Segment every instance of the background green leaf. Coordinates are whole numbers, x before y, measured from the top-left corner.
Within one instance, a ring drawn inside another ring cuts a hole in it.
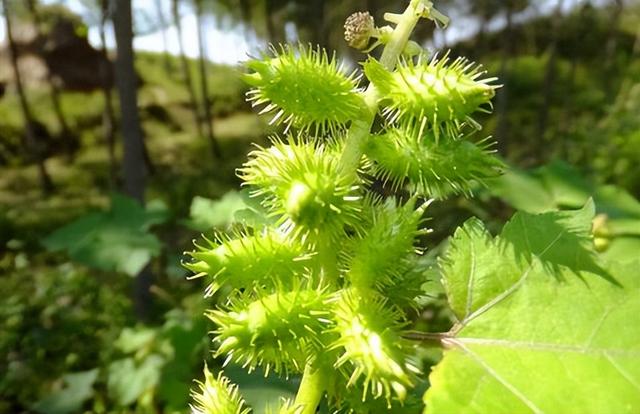
[[[162,245],[156,236],[149,232],[150,227],[168,220],[168,212],[165,206],[160,202],[151,202],[146,210],[135,201],[122,195],[115,194],[112,198],[111,208],[107,211],[90,213],[57,230],[42,241],[45,247],[51,251],[66,251],[73,260],[99,270],[121,272],[132,276],[138,274],[150,260],[160,254]]]
[[[47,396],[36,403],[33,407],[34,411],[45,414],[64,414],[78,412],[81,410],[83,403],[94,395],[93,385],[97,378],[99,370],[96,368],[89,371],[65,374],[62,379],[65,385],[62,389]]]
[[[109,395],[113,397],[120,405],[125,406],[132,404],[137,400],[146,392],[155,388],[159,381],[162,368],[165,363],[165,359],[161,356],[157,354],[150,354],[141,361],[137,361],[132,358],[126,358],[115,361],[108,366],[108,387]]]
[[[191,204],[189,220],[185,221],[188,226],[200,231],[208,231],[214,228],[225,227],[234,224],[241,224],[256,228],[260,228],[272,222],[267,216],[267,213],[261,205],[259,200],[254,197],[250,197],[249,192],[245,190],[239,191],[232,190],[223,195],[219,200],[214,200],[198,196],[194,197]]]

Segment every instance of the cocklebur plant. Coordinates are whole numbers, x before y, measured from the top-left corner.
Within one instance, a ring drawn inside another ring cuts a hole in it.
[[[270,214],[273,225],[250,227],[200,243],[186,266],[208,282],[207,297],[224,291],[221,305],[205,314],[215,323],[215,355],[252,371],[258,367],[283,376],[302,375],[296,399],[282,402],[279,413],[314,414],[322,401],[336,412],[370,413],[416,411],[407,399],[422,373],[415,349],[423,339],[440,344],[445,356],[429,376],[430,387],[424,397],[427,412],[535,412],[594,412],[585,401],[611,398],[613,409],[629,412],[640,406],[634,387],[640,382],[640,331],[612,344],[598,332],[610,332],[625,314],[640,314],[640,288],[631,291],[639,301],[626,298],[608,282],[620,269],[609,272],[595,262],[590,233],[593,204],[577,212],[536,216],[517,214],[498,237],[492,238],[478,220],[471,220],[453,236],[449,250],[440,262],[443,285],[457,322],[449,333],[436,334],[411,332],[410,316],[426,278],[416,239],[427,232],[424,216],[430,202],[454,194],[468,195],[487,179],[498,176],[504,165],[494,156],[489,137],[478,137],[474,113],[489,111],[498,84],[476,65],[461,58],[450,59],[447,54],[431,57],[408,37],[422,19],[444,24],[449,20],[425,0],[410,0],[403,14],[385,14],[386,26],[378,27],[368,13],[359,12],[347,19],[345,35],[348,44],[368,52],[383,46],[379,60],[369,55],[363,63],[363,74],[347,73],[334,56],[315,46],[280,46],[247,64],[248,99],[285,130],[266,148],[256,148],[237,174]],[[249,410],[237,389],[221,373],[216,377],[205,369],[206,380],[193,393],[193,413],[243,413]],[[589,388],[583,401],[576,397],[582,384],[564,367],[576,368],[582,375],[603,376],[602,389],[611,384],[616,392]],[[386,198],[373,191],[375,179],[407,196]],[[580,297],[584,312],[573,318],[566,315],[573,297]],[[563,385],[542,387],[546,378],[540,372],[551,372]],[[554,324],[544,324],[547,310],[563,316]],[[569,272],[577,272],[589,284],[569,283]],[[621,306],[608,308],[603,317],[597,307],[608,300]],[[560,280],[568,293],[548,284]],[[581,272],[591,272],[603,277],[594,281]],[[571,399],[562,399],[563,386],[571,392]],[[631,372],[621,368],[633,363]]]
[[[356,72],[347,74],[334,56],[314,46],[274,46],[268,54],[247,63],[250,73],[244,78],[254,88],[248,94],[249,101],[273,116],[271,122],[285,125],[283,135],[274,137],[272,147],[255,149],[238,174],[276,221],[272,227],[246,229],[199,245],[187,267],[208,280],[207,296],[226,285],[231,292],[221,307],[206,314],[215,324],[216,354],[252,370],[257,367],[284,375],[303,374],[296,400],[284,403],[282,412],[313,413],[325,395],[330,406],[350,410],[348,394],[357,393],[360,402],[379,400],[390,406],[405,399],[420,372],[414,357],[414,343],[404,337],[410,321],[406,312],[412,308],[426,277],[417,260],[416,237],[426,232],[422,218],[429,201],[455,193],[469,193],[473,186],[499,173],[501,165],[486,142],[474,143],[471,137],[476,124],[470,120],[474,112],[487,110],[497,87],[478,66],[461,59],[450,60],[447,56],[429,58],[408,38],[419,20],[430,19],[445,24],[447,20],[426,0],[411,0],[403,14],[386,14],[389,26],[377,29],[369,13],[356,13],[345,24],[347,42],[364,50],[373,38],[384,47],[379,61],[370,55],[363,64],[368,86]],[[245,405],[224,378],[206,372],[206,381],[195,394],[194,413],[243,412]],[[370,190],[373,178],[410,191],[411,196],[403,201],[377,195]],[[384,126],[373,130],[374,118],[380,113]]]

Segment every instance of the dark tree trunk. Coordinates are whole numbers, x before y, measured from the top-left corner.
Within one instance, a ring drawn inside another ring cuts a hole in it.
[[[137,79],[134,67],[134,54],[132,46],[133,37],[131,0],[115,0],[115,6],[113,18],[117,48],[116,71],[116,80],[120,104],[121,118],[121,129],[123,137],[123,168],[124,190],[127,195],[144,204],[145,180],[145,151],[137,104]],[[135,278],[133,296],[136,315],[141,320],[148,320],[151,315],[151,296],[150,289],[153,279],[148,266]]]
[[[500,78],[504,82],[502,87],[498,91],[496,99],[496,115],[497,119],[496,132],[496,137],[498,141],[498,148],[503,157],[507,158],[509,146],[509,138],[507,110],[508,106],[508,76],[510,60],[513,52],[513,18],[514,10],[510,1],[506,9],[506,25],[503,37],[503,48],[500,69]]]
[[[176,26],[178,36],[178,40],[181,68],[184,80],[189,96],[190,102],[190,106],[194,119],[198,136],[200,137],[204,137],[202,127],[202,120],[201,118],[190,68],[189,63],[185,54],[183,40],[183,35],[181,21],[181,17],[179,11],[179,4],[178,0],[172,0],[172,12],[174,25]]]
[[[548,59],[545,74],[543,89],[543,103],[540,109],[538,118],[537,133],[539,139],[544,139],[547,127],[549,113],[552,102],[553,91],[556,78],[557,49],[558,35],[562,17],[562,9],[564,0],[558,0],[554,15],[552,26],[553,31],[551,41],[548,48]]]
[[[265,23],[267,35],[269,42],[275,45],[285,42],[284,24],[279,24],[277,17],[278,11],[274,0],[265,0],[264,4],[265,8]]]
[[[312,26],[312,43],[315,45],[319,45],[322,47],[329,47],[329,33],[326,16],[327,14],[325,9],[327,1],[323,0],[314,0],[309,2],[309,7],[311,8],[312,18],[310,21],[315,23]]]
[[[209,93],[207,73],[206,63],[207,61],[206,52],[206,48],[203,30],[203,23],[202,19],[203,15],[202,4],[202,0],[197,0],[195,3],[196,7],[197,31],[199,55],[199,69],[201,80],[201,88],[203,112],[204,116],[205,130],[210,143],[213,156],[217,159],[221,157],[221,150],[217,141],[214,135],[213,124],[213,118],[211,104],[209,97]]]
[[[167,75],[171,76],[173,72],[168,50],[168,43],[166,30],[168,25],[166,20],[162,6],[162,0],[155,0],[155,4],[157,15],[161,28],[161,33],[163,45],[163,61],[165,70]]]
[[[123,138],[123,167],[124,189],[126,194],[140,202],[144,202],[145,178],[144,145],[138,110],[137,91],[137,79],[134,67],[134,54],[132,46],[133,35],[132,28],[131,0],[115,0],[116,5],[113,18],[117,47],[116,70],[116,80],[120,103],[121,121],[121,126]]]
[[[42,191],[45,195],[50,193],[54,190],[54,186],[46,168],[45,159],[46,144],[41,141],[36,132],[34,119],[27,100],[18,65],[18,53],[12,32],[12,25],[8,0],[1,0],[3,12],[5,19],[5,24],[12,68],[13,69],[16,88],[18,94],[20,107],[23,117],[25,132],[25,138],[23,144],[27,153],[36,162]]]
[[[108,60],[105,60],[100,67],[100,73],[104,103],[103,116],[103,139],[107,147],[109,162],[110,181],[112,189],[117,188],[117,179],[118,175],[117,170],[117,161],[115,151],[115,129],[116,125],[115,116],[115,111],[113,105],[113,98],[110,86],[110,80],[111,69],[108,65]],[[99,27],[99,32],[101,44],[101,50],[105,57],[107,56],[107,51],[105,27],[109,18],[108,10],[109,0],[101,0],[101,21]]]
[[[238,4],[240,9],[242,20],[245,23],[247,27],[250,27],[252,16],[251,1],[249,0],[239,0]]]
[[[270,0],[265,0],[264,4],[265,29],[268,42],[274,44],[276,43],[275,34],[275,29],[272,17],[272,13],[271,2]]]
[[[61,92],[54,80],[52,73],[47,68],[46,78],[50,91],[50,97],[55,116],[60,128],[60,137],[62,138],[65,152],[66,152],[68,161],[72,162],[76,151],[79,146],[79,138],[72,133],[63,110],[60,97]],[[41,31],[41,21],[36,4],[36,0],[27,0],[26,3],[33,22],[37,37],[42,38],[44,37]]]

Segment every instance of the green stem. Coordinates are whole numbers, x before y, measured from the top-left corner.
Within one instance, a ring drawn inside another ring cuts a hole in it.
[[[326,387],[326,381],[322,369],[315,366],[315,364],[308,364],[305,369],[299,389],[294,404],[294,408],[303,407],[299,414],[314,414],[319,403],[324,394]]]
[[[318,247],[317,248],[319,265],[323,275],[324,283],[328,283],[331,285],[337,285],[339,273],[337,255],[337,251],[331,239],[325,235],[325,237],[321,237],[318,243]]]
[[[340,161],[340,167],[347,174],[355,174],[364,151],[364,147],[378,109],[379,93],[372,82],[364,93],[364,97],[366,108],[361,119],[354,120],[348,134],[343,152]],[[383,51],[380,62],[387,70],[394,70],[397,61],[404,49],[415,26],[423,14],[424,5],[422,0],[411,0],[410,4],[402,15],[398,16],[398,23]]]

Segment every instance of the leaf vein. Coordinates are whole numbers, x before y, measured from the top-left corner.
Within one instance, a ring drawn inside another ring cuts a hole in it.
[[[621,366],[613,359],[609,353],[605,352],[605,356],[612,366],[619,372],[621,376],[627,380],[630,384],[639,391],[640,391],[640,383],[639,383]]]
[[[608,355],[615,354],[616,356],[635,357],[640,358],[640,350],[633,350],[613,348],[604,348],[598,349],[581,346],[562,344],[520,341],[485,338],[457,337],[455,338],[448,338],[443,341],[447,344],[463,347],[465,343],[468,344],[483,346],[497,346],[505,348],[522,349],[526,349],[542,351],[576,353],[598,355]]]
[[[531,264],[527,269],[521,276],[516,283],[515,283],[508,289],[503,292],[468,316],[461,322],[461,327],[465,326],[470,322],[483,314],[495,305],[503,300],[517,290],[524,282],[533,266]]]
[[[461,343],[459,345],[462,350],[466,353],[488,373],[494,378],[517,398],[536,414],[543,414],[545,413],[530,400],[519,390],[496,372],[489,364]]]
[[[475,282],[476,260],[476,255],[475,246],[471,242],[470,247],[471,262],[469,278],[467,289],[467,300],[465,312],[465,319],[471,312],[472,303],[473,297],[473,287]]]
[[[600,319],[598,320],[589,336],[588,340],[584,346],[588,349],[590,347],[597,334],[601,328],[604,322],[608,316],[614,308],[615,307],[608,307],[605,311]]]
[[[517,290],[524,282],[530,273],[535,262],[532,261],[517,281],[513,285],[490,301],[465,318],[461,323],[461,327],[465,327],[469,322],[478,317],[509,296]],[[562,237],[564,231],[561,231],[538,256],[540,258]]]

